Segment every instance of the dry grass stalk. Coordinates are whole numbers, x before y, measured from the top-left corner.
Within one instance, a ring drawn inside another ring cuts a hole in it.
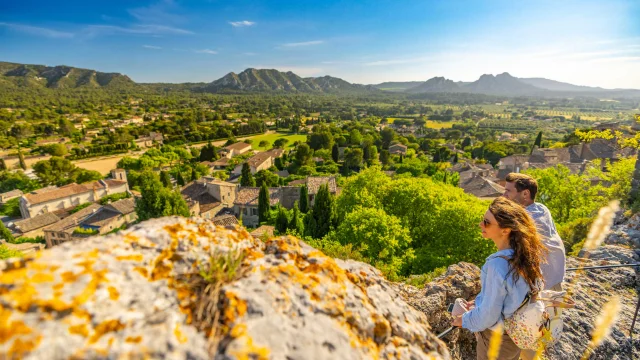
[[[592,250],[598,247],[602,243],[609,232],[617,211],[619,210],[619,200],[614,200],[609,203],[609,205],[600,209],[597,217],[591,227],[584,244],[583,249],[588,250]]]
[[[583,246],[583,249],[588,251],[596,248],[601,245],[608,234],[612,225],[616,213],[619,209],[619,200],[613,200],[606,206],[600,209],[597,217],[592,224],[589,232]],[[567,296],[569,297],[573,295],[578,278],[582,275],[583,268],[590,253],[586,253],[584,256],[579,258],[579,265],[572,282],[573,287],[570,285],[567,290]]]
[[[502,323],[495,328],[492,333],[487,354],[489,360],[496,360],[498,357],[501,345],[502,340],[503,330]]]
[[[588,345],[582,358],[584,360],[588,359],[593,350],[598,347],[609,334],[617,321],[621,310],[621,302],[619,296],[613,296],[603,307],[601,312],[596,319],[591,341]]]

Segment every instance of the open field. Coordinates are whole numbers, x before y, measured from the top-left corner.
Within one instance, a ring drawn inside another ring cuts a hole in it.
[[[89,170],[99,171],[102,174],[108,174],[111,170],[116,168],[116,164],[125,156],[136,158],[140,155],[139,154],[129,154],[123,154],[111,157],[100,158],[94,159],[78,160],[73,162],[77,167]]]
[[[266,134],[249,137],[253,142],[251,147],[255,150],[264,150],[268,148],[264,147],[257,146],[261,141],[266,140],[272,145],[275,140],[281,138],[285,138],[289,140],[285,148],[289,148],[293,147],[293,143],[296,141],[302,141],[302,142],[306,141],[307,137],[306,135],[295,134],[277,133],[269,133],[271,134]]]
[[[452,121],[448,122],[442,122],[427,120],[426,127],[429,128],[438,130],[439,129],[445,129],[452,128],[453,125],[459,123],[459,122]]]

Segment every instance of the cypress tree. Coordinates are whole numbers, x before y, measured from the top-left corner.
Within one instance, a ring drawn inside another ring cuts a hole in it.
[[[261,223],[267,221],[269,213],[270,207],[270,202],[269,189],[264,181],[260,189],[258,201],[258,208],[259,222]]]
[[[5,159],[0,159],[0,170],[7,170],[6,164],[4,160]]]
[[[25,170],[27,169],[26,163],[24,157],[24,156],[21,151],[18,152],[19,160],[19,164],[22,169]]]
[[[275,224],[275,228],[278,232],[280,234],[286,234],[287,229],[289,224],[289,221],[286,210],[281,206],[279,206],[278,212]]]
[[[0,237],[4,240],[8,242],[13,242],[14,240],[14,238],[11,233],[9,229],[6,228],[4,224],[0,221]]]
[[[315,225],[315,228],[311,230],[313,238],[319,239],[325,236],[329,232],[334,221],[334,201],[329,191],[327,184],[322,184],[319,189],[315,201],[314,206],[311,210],[308,216],[312,218]]]
[[[339,147],[337,143],[334,143],[333,147],[332,148],[332,157],[333,161],[337,163],[339,159]]]
[[[189,180],[194,181],[198,179],[197,173],[194,167],[193,169],[192,167],[191,172],[191,179]]]
[[[300,188],[300,199],[299,208],[301,212],[306,214],[309,210],[308,189],[306,185]]]
[[[171,179],[169,173],[166,171],[161,171],[160,174],[160,179],[163,185],[168,188],[172,187]]]
[[[541,144],[542,136],[542,131],[539,131],[539,132],[535,140],[532,148],[530,153],[531,155],[533,151],[536,147],[540,148]]]
[[[185,184],[185,180],[180,171],[178,171],[176,179],[179,186],[184,186]]]
[[[295,200],[293,210],[293,214],[288,226],[289,231],[290,230],[295,230],[298,236],[303,236],[304,234],[303,216],[300,212],[299,206],[299,202]]]
[[[453,159],[453,164],[457,164],[459,160],[458,155],[458,153],[456,153]]]
[[[254,178],[252,174],[251,175],[251,170],[248,163],[245,162],[242,167],[242,169],[240,183],[241,186],[256,186],[256,183]]]

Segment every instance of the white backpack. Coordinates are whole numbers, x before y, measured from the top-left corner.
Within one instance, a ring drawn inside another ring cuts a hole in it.
[[[537,350],[541,345],[546,347],[557,341],[560,337],[563,327],[563,323],[561,316],[563,308],[574,308],[575,302],[567,296],[565,291],[559,291],[545,290],[538,292],[529,292],[520,306],[509,319],[504,319],[504,328],[506,332],[520,349],[529,350]]]

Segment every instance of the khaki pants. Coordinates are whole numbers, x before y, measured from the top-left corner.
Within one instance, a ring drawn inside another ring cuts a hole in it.
[[[520,358],[521,350],[511,339],[508,334],[504,333],[503,332],[501,344],[497,360],[517,360]],[[488,356],[489,344],[493,331],[489,329],[484,330],[484,331],[476,333],[477,347],[476,345],[477,359],[480,360],[488,360]]]
[[[533,360],[535,357],[536,351],[534,350],[522,350],[521,357],[522,360]],[[551,287],[551,290],[556,291],[562,291],[562,282]]]

